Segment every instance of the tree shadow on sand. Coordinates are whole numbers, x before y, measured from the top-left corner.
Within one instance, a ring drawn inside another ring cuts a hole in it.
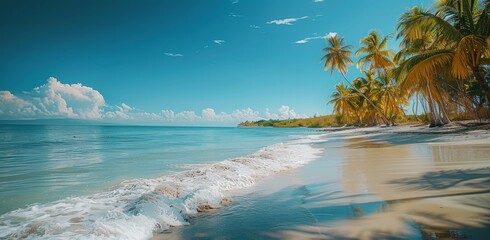
[[[342,193],[308,196],[304,206],[314,215],[320,212],[331,213],[337,216],[327,219],[318,218],[318,223],[313,225],[301,225],[284,230],[267,232],[268,237],[279,239],[422,239],[426,240],[445,239],[461,240],[466,239],[486,239],[490,234],[490,168],[481,168],[477,169],[459,170],[429,172],[419,177],[396,180],[388,183],[409,191],[423,192],[423,194],[411,196],[393,196],[392,200],[380,201],[367,201],[364,194],[341,195]],[[339,215],[339,212],[352,211],[350,215]],[[338,202],[339,198],[343,200],[344,204]]]
[[[390,183],[404,186],[410,189],[437,190],[442,190],[455,187],[467,187],[475,189],[480,189],[490,191],[490,168],[478,168],[480,169],[454,170],[430,172],[424,174],[418,178],[399,179],[390,182]]]
[[[190,226],[174,229],[175,233],[183,239],[339,239],[343,240],[360,239],[422,239],[426,240],[447,239],[480,239],[490,233],[489,193],[482,197],[475,197],[467,201],[459,202],[457,206],[450,205],[461,212],[471,211],[470,217],[477,220],[470,222],[463,218],[455,219],[453,215],[446,214],[443,208],[433,207],[431,202],[427,203],[422,199],[413,199],[379,200],[366,201],[367,194],[358,194],[346,195],[339,191],[333,191],[326,183],[291,186],[271,194],[259,194],[255,193],[239,198],[235,204],[215,212],[206,213],[197,218],[192,218]]]

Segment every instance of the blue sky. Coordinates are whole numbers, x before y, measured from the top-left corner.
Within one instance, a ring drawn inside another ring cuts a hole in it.
[[[386,34],[394,32],[397,18],[408,8],[418,5],[430,6],[432,2],[427,0],[378,1],[358,0],[339,1],[327,0],[316,2],[312,0],[264,0],[114,1],[34,1],[0,1],[0,111],[0,119],[65,118],[83,118],[141,122],[148,121],[166,125],[232,125],[239,121],[247,119],[253,120],[270,117],[283,118],[330,114],[333,106],[326,106],[328,98],[341,78],[338,74],[331,75],[323,70],[321,49],[325,46],[325,40],[319,37],[336,32],[357,48],[359,42],[371,29]],[[348,72],[350,79],[360,75],[353,65]],[[397,48],[396,40],[391,40],[390,47]]]

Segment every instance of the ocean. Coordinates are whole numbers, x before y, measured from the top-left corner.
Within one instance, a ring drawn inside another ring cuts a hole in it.
[[[186,127],[110,126],[0,125],[0,238],[85,238],[141,239],[150,238],[155,231],[163,231],[173,226],[189,225],[188,218],[203,210],[226,205],[228,191],[250,187],[262,178],[284,170],[299,167],[316,158],[320,150],[311,146],[318,134],[310,129]]]

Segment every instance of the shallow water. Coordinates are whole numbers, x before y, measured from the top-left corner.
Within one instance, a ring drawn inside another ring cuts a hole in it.
[[[305,129],[268,129],[149,127],[101,126],[34,126],[0,125],[0,165],[0,200],[1,206],[0,227],[0,237],[19,238],[101,238],[124,239],[146,238],[155,230],[163,230],[171,226],[188,225],[187,216],[195,215],[200,208],[220,206],[224,198],[224,191],[249,187],[261,178],[279,171],[300,166],[313,159],[316,151],[309,146],[309,140],[307,136],[315,133]]]
[[[196,238],[223,239],[245,238],[250,239],[487,239],[490,233],[490,148],[488,144],[423,143],[394,145],[386,141],[372,141],[366,138],[345,138],[337,136],[327,137],[329,141],[325,143],[318,143],[317,147],[325,149],[321,158],[301,168],[274,176],[243,192],[238,193],[232,206],[191,219],[191,225],[183,228],[175,228],[163,234],[156,235],[155,238],[188,239]]]

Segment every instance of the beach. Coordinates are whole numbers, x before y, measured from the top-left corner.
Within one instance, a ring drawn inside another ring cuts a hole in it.
[[[79,238],[86,239],[360,239],[485,239],[490,233],[490,133],[488,124],[456,122],[441,128],[429,128],[423,125],[413,125],[390,127],[308,129],[236,128],[115,127],[93,126],[88,127],[2,126],[4,134],[2,149],[5,165],[2,181],[2,213],[0,217],[0,238],[13,239]],[[22,151],[20,146],[31,146]],[[31,144],[34,137],[38,143]],[[33,154],[42,151],[46,154]]]
[[[490,0],[324,1],[241,1],[134,1],[37,1],[5,0],[0,2],[0,173],[0,239],[57,240],[81,240],[297,239],[377,240],[382,239],[436,240],[490,239]]]
[[[316,159],[321,150],[310,145],[321,134],[303,129],[278,129],[266,128],[244,129],[229,127],[104,126],[22,125],[0,125],[0,160],[2,164],[0,171],[0,239],[66,239],[71,238],[94,239],[150,239],[154,233],[189,225],[189,219],[203,212],[229,205],[229,192],[250,187],[267,177],[286,170],[300,167]]]
[[[245,190],[233,192],[233,203],[217,211],[202,213],[199,217],[191,218],[189,226],[176,228],[154,235],[154,239],[189,239],[193,238],[214,239],[412,239],[485,239],[490,233],[490,142],[488,125],[474,126],[453,124],[444,128],[428,128],[424,126],[404,126],[385,128],[360,128],[331,132],[322,135],[323,142],[314,143],[315,147],[323,150],[320,158],[298,169],[283,172],[268,178]]]

